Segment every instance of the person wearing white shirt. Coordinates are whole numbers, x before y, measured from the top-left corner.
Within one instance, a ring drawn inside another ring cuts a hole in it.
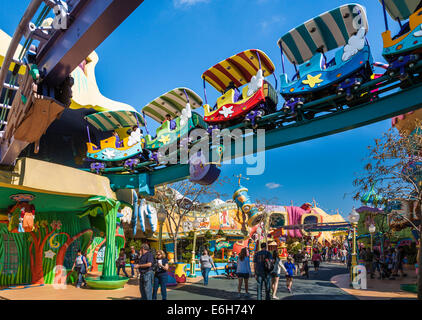
[[[280,299],[276,296],[278,288],[279,279],[282,271],[286,274],[286,270],[282,261],[279,257],[278,252],[279,251],[275,250],[273,252],[274,268],[272,272],[271,271],[272,286],[271,284],[273,295],[272,293],[272,298],[277,300]]]

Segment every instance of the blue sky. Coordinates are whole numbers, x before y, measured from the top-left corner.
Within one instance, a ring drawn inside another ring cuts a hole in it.
[[[319,14],[349,2],[341,0],[312,1],[308,0],[145,0],[137,10],[96,49],[100,59],[96,69],[97,80],[102,93],[109,98],[130,104],[139,110],[147,103],[161,94],[175,87],[186,86],[203,96],[201,74],[212,65],[236,53],[251,48],[261,49],[271,58],[276,66],[276,76],[281,73],[280,52],[276,43],[279,37],[290,29]],[[363,159],[367,153],[367,146],[391,126],[391,122],[387,120],[372,125],[331,136],[289,146],[266,152],[266,168],[263,175],[251,176],[251,180],[243,182],[254,199],[278,197],[280,205],[290,205],[291,201],[296,205],[316,200],[317,204],[329,213],[334,213],[337,208],[346,217],[353,205],[358,206],[351,198],[352,184],[356,174],[363,171]],[[381,54],[382,43],[381,36],[384,26],[381,6],[377,0],[361,0],[358,2],[366,7],[369,21],[369,39],[375,61],[383,61]],[[0,28],[12,35],[29,1],[25,0],[14,1],[0,0]],[[232,178],[234,174],[245,173],[245,166],[235,165],[225,165],[222,169],[222,175]],[[213,87],[207,86],[208,101],[215,101],[217,94]],[[220,191],[231,195],[235,184],[222,187]],[[396,30],[396,26],[390,19],[390,25]],[[288,69],[291,73],[293,68],[288,65]]]

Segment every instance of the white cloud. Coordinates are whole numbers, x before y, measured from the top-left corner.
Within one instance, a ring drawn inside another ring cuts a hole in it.
[[[280,25],[285,20],[280,16],[277,15],[267,19],[266,20],[259,23],[260,26],[263,32],[269,30],[270,27],[276,27],[273,25]]]
[[[281,187],[281,185],[277,183],[271,182],[267,183],[264,185],[269,189],[275,189]]]
[[[174,5],[177,7],[181,7],[186,6],[184,7],[189,7],[198,3],[203,3],[211,1],[209,0],[174,0]]]

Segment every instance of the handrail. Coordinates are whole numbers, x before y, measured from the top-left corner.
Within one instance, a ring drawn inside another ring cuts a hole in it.
[[[9,69],[9,66],[12,61],[14,55],[21,39],[27,28],[29,23],[35,14],[39,7],[43,2],[43,0],[32,0],[25,12],[19,23],[18,27],[17,27],[13,36],[10,44],[6,53],[2,66],[0,70],[0,85],[3,86]]]

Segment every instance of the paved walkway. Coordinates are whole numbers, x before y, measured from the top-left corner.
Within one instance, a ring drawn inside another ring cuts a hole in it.
[[[416,276],[414,270],[407,270],[406,272],[408,276],[403,278],[396,277],[396,280],[388,280],[368,279],[367,284],[367,289],[365,290],[352,289],[350,286],[350,274],[342,274],[335,276],[331,279],[332,283],[339,287],[345,292],[354,296],[361,300],[386,300],[409,299],[416,299],[417,295],[416,294],[400,290],[400,284],[416,283]]]
[[[354,296],[349,294],[336,286],[330,280],[333,276],[347,272],[345,266],[338,264],[332,264],[326,263],[321,266],[317,274],[311,267],[310,275],[310,279],[306,279],[302,277],[295,277],[293,284],[293,295],[287,291],[284,278],[280,279],[277,296],[281,299],[304,300],[357,300]],[[196,283],[177,288],[169,294],[169,299],[198,300],[208,299],[223,300],[256,300],[256,282],[254,278],[249,279],[249,287],[250,297],[246,298],[243,294],[240,298],[237,292],[238,279],[228,279],[224,276],[219,276],[210,278],[208,286],[204,286],[200,277]]]
[[[293,294],[288,293],[285,284],[284,278],[280,279],[277,296],[282,299],[303,300],[346,300],[367,299],[403,299],[415,298],[416,295],[399,291],[399,283],[409,283],[413,280],[410,276],[404,281],[370,280],[367,290],[356,290],[348,288],[348,276],[346,266],[336,263],[323,263],[317,274],[311,267],[309,280],[302,277],[294,277]],[[0,299],[25,300],[132,300],[139,299],[140,295],[137,279],[130,279],[124,288],[116,290],[106,290],[78,289],[73,286],[69,286],[65,289],[56,289],[51,285],[22,289],[0,290]],[[201,277],[189,278],[187,283],[168,288],[168,300],[256,300],[256,282],[254,278],[250,278],[250,297],[239,297],[237,293],[237,279],[228,279],[223,275],[210,278],[208,287],[203,285]],[[386,283],[394,287],[389,287],[384,284]],[[160,293],[157,298],[161,299]]]

